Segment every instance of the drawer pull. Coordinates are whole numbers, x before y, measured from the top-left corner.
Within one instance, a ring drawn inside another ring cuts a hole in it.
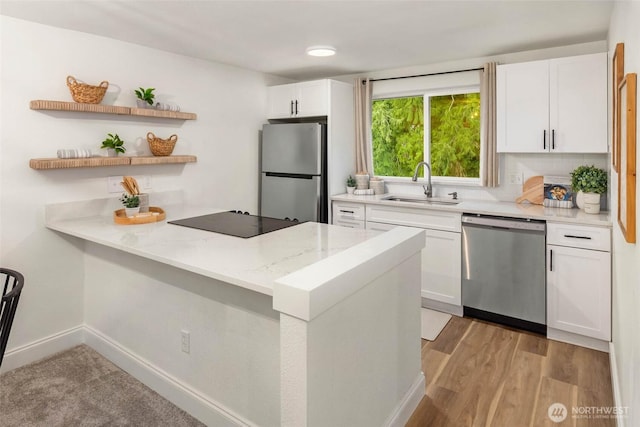
[[[592,238],[588,236],[583,236],[571,235],[565,234],[564,237],[566,238],[583,239],[587,240],[591,240]]]
[[[353,214],[356,212],[348,210],[342,210],[341,208],[340,212],[343,213],[348,213]]]

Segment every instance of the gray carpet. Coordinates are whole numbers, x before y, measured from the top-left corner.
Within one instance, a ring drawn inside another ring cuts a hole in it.
[[[0,375],[0,427],[52,426],[204,426],[201,423],[120,369],[86,345],[81,345],[45,359]]]

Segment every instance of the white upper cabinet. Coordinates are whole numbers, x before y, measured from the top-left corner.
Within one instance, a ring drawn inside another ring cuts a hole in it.
[[[513,64],[501,65],[497,67],[497,140],[498,152],[511,152],[604,153],[608,151],[607,136],[607,53],[598,53],[589,55]]]
[[[280,118],[327,116],[329,108],[329,80],[318,80],[305,82],[268,87],[269,118],[275,119]]]
[[[547,151],[549,138],[548,132],[549,118],[549,61],[537,61],[533,62],[497,66],[497,85],[496,89],[497,101],[497,142],[498,152],[538,152]]]

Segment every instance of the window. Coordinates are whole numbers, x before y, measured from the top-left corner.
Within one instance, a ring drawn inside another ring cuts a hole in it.
[[[378,176],[393,177],[412,177],[417,163],[424,160],[429,163],[434,177],[464,178],[474,178],[478,181],[480,174],[480,95],[477,88],[460,90],[432,91],[416,95],[373,99],[372,107],[372,149],[374,174]],[[423,169],[418,176],[423,176]]]

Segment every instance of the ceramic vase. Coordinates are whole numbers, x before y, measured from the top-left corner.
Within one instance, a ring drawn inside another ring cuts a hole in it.
[[[130,208],[125,207],[126,216],[130,218],[130,217],[134,217],[136,215],[140,212],[140,207]]]
[[[600,201],[601,195],[596,193],[583,193],[582,198],[585,213],[592,214],[598,214],[600,211]]]

